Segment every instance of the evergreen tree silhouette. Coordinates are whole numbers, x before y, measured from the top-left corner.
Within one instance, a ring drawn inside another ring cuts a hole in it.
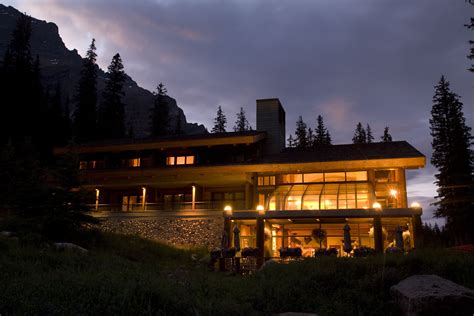
[[[442,76],[435,88],[431,113],[430,126],[433,152],[431,163],[439,170],[435,176],[438,192],[435,215],[439,217],[445,217],[447,222],[446,227],[452,232],[456,239],[456,243],[473,242],[474,212],[472,207],[474,200],[473,159],[470,147],[472,139],[471,128],[466,125],[462,109],[463,105],[457,95],[451,91],[449,82]]]
[[[98,130],[100,138],[107,139],[122,138],[126,136],[125,125],[125,116],[123,99],[124,95],[123,86],[126,77],[121,57],[118,53],[113,56],[111,63],[108,67],[106,86],[103,92],[103,96],[98,118]]]
[[[84,59],[77,90],[76,101],[76,110],[74,114],[74,118],[75,138],[78,143],[90,141],[97,138],[97,67],[96,62],[97,56],[96,52],[95,39],[92,39],[91,43]]]
[[[237,120],[236,120],[234,128],[233,128],[235,132],[241,132],[253,130],[249,123],[246,117],[246,115],[244,110],[241,106],[239,113],[237,113]]]
[[[313,147],[315,144],[315,136],[313,130],[310,128],[308,128],[307,135],[307,139],[308,147]]]
[[[355,144],[367,143],[367,139],[366,132],[361,123],[359,122],[356,127],[354,135],[352,139],[352,142]]]
[[[2,66],[0,70],[0,84],[2,91],[2,101],[0,107],[2,111],[0,118],[0,144],[5,143],[10,139],[14,142],[21,142],[34,136],[37,140],[38,132],[40,108],[43,101],[41,94],[41,88],[39,69],[39,61],[33,65],[30,47],[31,29],[31,18],[23,14],[18,18],[9,43],[5,52]]]
[[[367,124],[366,133],[366,142],[368,143],[372,143],[374,139],[374,137],[373,137],[371,128],[369,124]]]
[[[167,90],[163,84],[164,83],[159,83],[155,95],[154,105],[152,109],[151,117],[151,136],[159,137],[160,136],[165,136],[169,134],[169,111],[167,99]]]
[[[299,117],[296,123],[295,138],[296,136],[295,142],[295,146],[298,148],[306,148],[308,147],[307,126],[304,122],[301,115]]]
[[[211,131],[211,133],[222,133],[226,132],[226,128],[227,120],[225,115],[221,107],[222,106],[218,106],[217,112],[216,116],[214,120],[214,125]]]
[[[324,123],[323,118],[320,114],[317,118],[317,123],[315,139],[315,144],[323,145],[327,145],[331,144],[331,138],[328,130],[325,126]]]
[[[389,128],[387,125],[384,129],[383,137],[382,135],[381,138],[382,142],[392,142],[392,137],[389,132]]]

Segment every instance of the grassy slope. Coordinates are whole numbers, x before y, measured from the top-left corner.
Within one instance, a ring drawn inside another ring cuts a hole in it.
[[[84,246],[92,250],[86,255],[68,252],[58,252],[46,247],[19,246],[15,241],[0,239],[0,314],[197,314],[201,315],[238,314],[246,315],[290,311],[313,311],[321,315],[354,314],[393,314],[396,309],[390,302],[388,288],[409,275],[423,273],[428,274],[435,273],[474,289],[474,256],[439,250],[420,251],[403,257],[378,257],[366,259],[346,259],[328,258],[308,260],[287,265],[272,265],[256,275],[248,277],[237,277],[221,273],[209,272],[205,262],[200,264],[191,259],[191,254],[198,253],[200,258],[206,254],[199,250],[181,250],[133,237],[95,234]]]

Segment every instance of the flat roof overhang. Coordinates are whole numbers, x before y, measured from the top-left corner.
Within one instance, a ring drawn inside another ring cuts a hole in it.
[[[293,173],[364,170],[382,168],[403,168],[412,169],[424,167],[425,163],[425,157],[417,157],[415,158],[405,158],[383,159],[338,161],[294,163],[264,164],[247,163],[228,165],[203,165],[176,167],[172,166],[156,168],[103,169],[87,170],[82,172],[81,177],[92,185],[105,186],[121,183],[131,185],[135,184],[140,185],[148,185],[168,183],[177,184],[207,182],[212,175],[215,184],[225,182],[227,177],[239,179],[243,183],[250,180],[242,174],[249,173]]]
[[[54,148],[54,155],[61,155],[69,152],[73,152],[78,154],[91,153],[106,153],[115,152],[134,151],[158,149],[162,150],[170,148],[186,148],[191,147],[229,145],[249,144],[256,143],[266,138],[266,132],[260,132],[249,135],[225,135],[214,137],[191,138],[187,139],[165,140],[149,141],[119,144],[101,144],[81,145],[70,147]]]
[[[372,218],[380,216],[381,217],[410,217],[414,215],[422,215],[422,208],[391,208],[389,209],[378,210],[372,209],[355,209],[333,210],[314,210],[292,211],[284,211],[280,210],[270,211],[266,211],[264,215],[259,215],[257,211],[234,211],[230,214],[224,212],[224,218],[228,218],[234,220],[245,220],[261,218],[266,219],[297,219],[320,218],[320,219],[327,218]]]

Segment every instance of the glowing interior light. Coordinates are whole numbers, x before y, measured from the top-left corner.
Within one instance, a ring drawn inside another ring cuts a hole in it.
[[[258,205],[256,208],[257,212],[258,210],[259,215],[263,215],[265,214],[265,210],[263,205]]]
[[[398,190],[392,189],[390,191],[390,195],[394,197],[396,197],[398,192],[396,191]]]
[[[411,203],[411,208],[421,208],[421,206],[418,202],[415,202]]]
[[[232,207],[230,205],[226,205],[224,208],[224,212],[225,211],[229,213],[233,212],[232,211]]]
[[[373,203],[372,207],[377,210],[381,210],[381,208],[382,208],[380,203],[376,202],[374,203]]]

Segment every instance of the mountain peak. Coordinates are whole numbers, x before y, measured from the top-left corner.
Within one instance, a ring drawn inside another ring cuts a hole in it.
[[[64,98],[75,99],[77,85],[83,60],[76,49],[68,50],[61,38],[58,26],[54,23],[40,20],[32,17],[32,29],[31,48],[33,56],[39,56],[44,86],[54,86],[60,82]],[[153,105],[154,95],[149,91],[139,86],[131,77],[127,75],[124,92],[125,92],[124,100],[126,117],[126,123],[128,128],[132,127],[137,137],[145,137],[148,132],[148,124],[150,112]],[[8,44],[17,19],[22,13],[13,7],[0,4],[0,59],[3,59]],[[176,100],[170,97],[169,107],[170,113],[170,126],[174,126],[178,114],[181,120],[184,134],[198,134],[207,132],[203,125],[188,123],[182,109],[178,107]],[[106,73],[100,68],[98,75],[99,104],[105,83]]]

